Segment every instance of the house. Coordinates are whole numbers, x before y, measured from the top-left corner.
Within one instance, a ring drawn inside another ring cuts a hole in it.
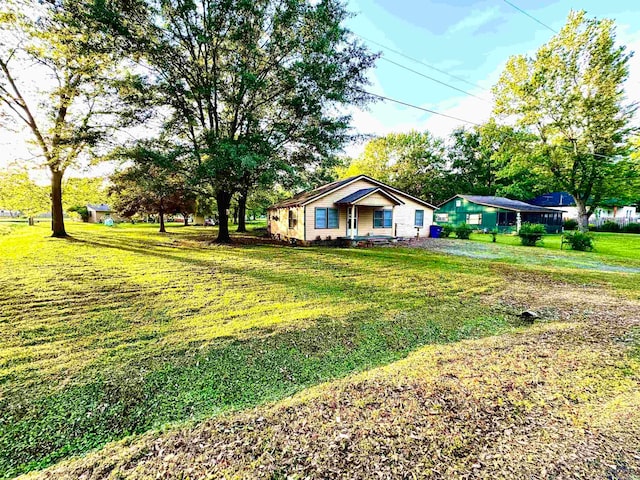
[[[595,224],[599,225],[607,221],[615,221],[622,224],[638,221],[640,216],[635,205],[625,205],[624,202],[613,200],[603,201],[603,206],[596,209],[593,215]],[[551,192],[535,197],[527,202],[531,204],[557,210],[561,210],[565,212],[564,219],[578,219],[578,212],[575,201],[573,196],[566,192]]]
[[[435,220],[439,224],[450,224],[455,225],[466,223],[477,229],[490,230],[496,229],[502,232],[515,232],[520,230],[520,226],[526,222],[544,224],[548,233],[559,233],[562,229],[562,211],[544,207],[536,206],[523,202],[502,197],[466,195],[457,195],[439,205]]]
[[[103,223],[106,217],[111,215],[112,211],[108,205],[104,204],[87,204],[88,218],[88,223]]]
[[[304,243],[310,243],[321,240],[333,240],[341,238],[356,240],[379,238],[387,238],[427,236],[436,207],[424,201],[365,175],[359,175],[324,185],[313,190],[303,192],[269,207],[267,214],[268,230],[272,237]]]

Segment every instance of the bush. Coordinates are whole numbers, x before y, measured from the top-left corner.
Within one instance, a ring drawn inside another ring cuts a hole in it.
[[[611,221],[605,221],[598,229],[599,231],[606,232],[619,232],[622,230],[621,229],[620,225],[615,222]]]
[[[627,233],[629,233],[640,234],[640,223],[629,223],[629,224],[624,227],[623,226],[622,232]]]
[[[526,222],[522,225],[520,231],[517,233],[520,237],[522,245],[527,246],[535,246],[542,238],[546,232],[544,225],[540,224],[534,224]]]
[[[459,239],[469,239],[472,231],[472,227],[465,223],[460,223],[455,229],[456,237]]]
[[[573,219],[566,219],[568,220],[564,220],[563,225],[564,230],[568,230],[572,231],[577,229],[578,225],[578,224],[577,220]]]
[[[581,251],[592,250],[594,241],[592,235],[588,233],[585,233],[578,231],[570,234],[564,234],[564,241],[569,244],[572,249]]]
[[[442,225],[441,238],[445,238],[449,237],[454,230],[453,226],[449,224],[444,224],[446,225]]]

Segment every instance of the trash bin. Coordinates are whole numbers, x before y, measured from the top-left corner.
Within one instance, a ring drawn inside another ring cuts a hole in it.
[[[429,231],[429,233],[430,237],[435,238],[440,238],[443,227],[438,225],[431,225]]]

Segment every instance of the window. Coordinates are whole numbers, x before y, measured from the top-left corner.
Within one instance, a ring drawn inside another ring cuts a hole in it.
[[[455,205],[457,207],[461,207],[462,205],[462,201],[461,199],[457,199]]]
[[[375,210],[374,213],[373,228],[392,228],[392,210]]]
[[[466,219],[466,223],[470,225],[480,225],[482,222],[482,214],[467,214]]]
[[[328,221],[328,228],[339,228],[339,216],[338,209],[336,208],[328,208],[328,217],[327,215]]]
[[[338,209],[334,208],[315,208],[315,229],[326,229],[339,228],[339,220]]]
[[[295,209],[289,209],[288,214],[288,225],[289,229],[293,229],[296,228],[297,224],[297,210]]]
[[[447,213],[437,213],[436,216],[436,222],[448,223],[449,221],[449,214]]]
[[[416,210],[415,213],[415,226],[418,227],[423,227],[424,225],[424,210]]]

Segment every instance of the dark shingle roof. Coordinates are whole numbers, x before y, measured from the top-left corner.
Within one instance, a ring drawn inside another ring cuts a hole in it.
[[[435,210],[438,208],[421,199],[408,194],[372,178],[366,175],[358,175],[324,185],[313,190],[302,192],[290,198],[277,203],[268,208],[284,208],[301,206],[306,204],[321,196],[359,179],[364,179],[382,188],[387,195],[392,195],[391,191],[405,196],[419,203]],[[395,199],[401,203],[404,203],[397,199]]]
[[[550,192],[536,197],[532,199],[527,201],[527,203],[543,207],[550,207],[575,206],[575,200],[573,196],[566,192]]]
[[[87,208],[90,209],[94,210],[97,212],[110,212],[112,211],[110,207],[108,205],[104,204],[87,204]]]
[[[520,212],[556,213],[559,211],[551,209],[529,204],[521,201],[509,199],[504,197],[467,195],[460,195],[458,196],[471,202],[482,205],[509,210]]]
[[[273,205],[269,208],[282,208],[299,206],[313,199],[352,181],[358,177],[350,177],[348,178],[323,185],[315,189],[301,192],[288,199],[284,200]]]
[[[402,202],[394,196],[387,192],[383,189],[379,187],[372,187],[370,188],[361,189],[335,202],[335,204],[352,204],[365,197],[377,191],[378,191],[383,195],[387,197],[397,204],[402,204]]]

